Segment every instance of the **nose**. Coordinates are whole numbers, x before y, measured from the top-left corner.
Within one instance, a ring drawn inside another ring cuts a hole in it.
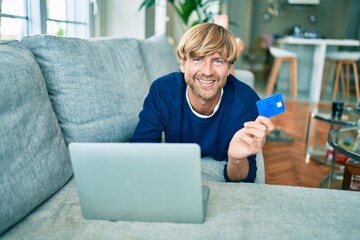
[[[213,65],[211,61],[205,61],[205,63],[203,67],[203,74],[207,76],[209,76],[213,74],[214,72],[214,70]]]

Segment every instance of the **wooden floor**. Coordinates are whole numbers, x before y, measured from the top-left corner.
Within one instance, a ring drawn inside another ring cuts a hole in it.
[[[285,113],[278,115],[272,119],[275,124],[276,128],[283,128],[288,136],[294,137],[295,141],[291,144],[267,143],[264,146],[263,151],[265,162],[265,171],[266,183],[270,184],[281,185],[301,186],[308,187],[318,188],[322,179],[329,174],[329,166],[322,164],[317,161],[311,159],[307,159],[305,152],[305,147],[306,131],[310,114],[310,110],[319,107],[323,107],[323,105],[318,105],[302,102],[298,102],[294,100],[285,101],[286,110]],[[309,140],[309,144],[325,144],[329,128],[329,124],[319,121],[312,121],[312,123]]]

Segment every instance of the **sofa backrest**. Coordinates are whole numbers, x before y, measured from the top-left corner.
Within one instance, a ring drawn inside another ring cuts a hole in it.
[[[31,52],[18,41],[0,41],[0,234],[8,228],[20,220],[65,185],[72,175],[72,171],[68,151],[55,115],[50,102],[42,73]]]
[[[140,41],[140,47],[144,65],[150,80],[153,81],[162,76],[169,73],[176,71],[180,71],[180,64],[178,59],[173,48],[170,44],[166,36],[162,35],[156,35],[149,38]]]

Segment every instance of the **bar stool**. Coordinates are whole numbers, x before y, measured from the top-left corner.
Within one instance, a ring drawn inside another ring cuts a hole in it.
[[[290,78],[289,87],[290,93],[293,97],[297,97],[297,55],[294,53],[283,49],[272,47],[269,48],[270,53],[274,58],[274,62],[271,71],[267,84],[266,91],[266,95],[271,95],[273,91],[279,72],[282,62],[288,62],[289,64],[289,74],[290,72],[289,80]]]
[[[336,100],[337,95],[338,91],[339,79],[341,80],[342,89],[342,93],[344,98],[348,99],[350,95],[350,66],[352,66],[353,73],[356,93],[356,98],[360,100],[359,83],[358,74],[357,63],[360,59],[360,52],[338,51],[340,52],[336,52],[328,53],[325,60],[326,60],[324,68],[324,75],[323,82],[324,80],[325,90],[323,87],[321,95],[323,96],[326,88],[328,84],[333,68],[336,67],[335,72],[335,76],[333,85],[332,100]],[[344,74],[344,66],[346,70],[346,74]]]

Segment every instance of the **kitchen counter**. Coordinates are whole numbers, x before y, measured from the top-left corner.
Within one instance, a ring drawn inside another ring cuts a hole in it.
[[[344,46],[359,46],[360,44],[359,40],[345,39],[311,39],[303,38],[286,37],[277,40],[277,44],[281,47],[288,50],[295,52],[298,56],[298,79],[299,89],[302,86],[308,87],[309,95],[309,99],[314,102],[319,102],[320,100],[321,86],[323,74],[326,52],[330,50],[337,50],[333,47]]]
[[[358,40],[348,39],[317,39],[301,38],[287,37],[285,38],[277,39],[278,43],[285,44],[299,44],[320,45],[324,45],[343,46],[359,46],[359,42]]]

